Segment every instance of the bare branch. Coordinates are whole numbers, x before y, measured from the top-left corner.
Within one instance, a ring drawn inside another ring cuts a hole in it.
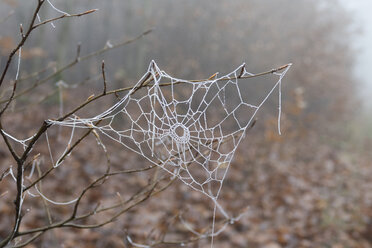
[[[102,68],[101,66],[102,71],[103,83],[104,84],[103,91],[103,95],[106,95],[107,87],[106,77],[105,72],[105,64],[103,59],[102,64]]]
[[[4,178],[8,173],[9,173],[11,168],[9,168],[4,171],[3,172],[0,176],[0,183]]]
[[[18,51],[24,44],[28,38],[34,28],[33,27],[39,11],[44,1],[38,1],[38,4],[36,8],[33,13],[32,18],[30,22],[29,26],[26,33],[23,36],[23,37],[16,47],[12,51],[9,55],[7,60],[6,65],[0,77],[0,87],[1,87],[4,81],[6,75],[9,69],[11,63],[14,56]]]
[[[58,17],[52,18],[44,21],[33,26],[32,29],[35,29],[41,26],[55,21],[58,20],[66,18],[79,17],[93,13],[96,11],[97,11],[97,9],[93,9],[81,13],[69,15],[65,14]]]
[[[19,157],[14,149],[11,145],[8,138],[4,132],[4,130],[2,126],[1,119],[0,121],[0,133],[4,140],[6,145],[7,145],[7,147],[14,159],[14,160],[18,162],[20,158]]]
[[[43,234],[44,234],[45,231],[42,231],[36,234],[32,237],[26,241],[17,245],[13,246],[13,248],[20,248],[25,246],[29,244],[35,240]]]

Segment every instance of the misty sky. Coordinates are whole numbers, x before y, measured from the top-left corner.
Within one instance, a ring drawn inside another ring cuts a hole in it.
[[[372,16],[371,12],[372,8],[372,0],[343,0],[341,1],[345,6],[346,8],[350,10],[353,15],[355,22],[361,29],[361,34],[354,40],[354,44],[358,51],[357,59],[357,63],[354,69],[356,76],[363,81],[362,92],[364,98],[369,100],[368,104],[371,106],[372,104],[371,96],[372,94],[372,81],[371,77],[372,61]]]

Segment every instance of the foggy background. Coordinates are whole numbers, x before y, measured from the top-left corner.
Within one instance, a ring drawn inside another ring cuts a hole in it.
[[[258,114],[257,123],[240,146],[232,163],[220,198],[223,206],[232,214],[249,205],[249,215],[216,239],[216,247],[372,247],[372,169],[371,165],[372,133],[371,106],[372,82],[369,75],[372,63],[371,1],[305,0],[233,0],[181,0],[177,1],[165,0],[53,0],[54,6],[69,13],[76,13],[90,9],[99,9],[96,13],[84,17],[68,19],[44,26],[33,34],[23,49],[19,84],[16,93],[28,92],[18,98],[4,117],[3,123],[9,133],[21,138],[31,136],[45,119],[55,118],[72,109],[89,97],[102,91],[101,62],[105,60],[108,90],[134,85],[146,71],[151,60],[155,60],[160,68],[174,77],[188,79],[205,79],[217,72],[223,75],[232,71],[245,61],[248,72],[256,73],[265,71],[290,63],[294,63],[283,80],[282,135],[277,133],[278,93],[273,94]],[[194,224],[202,230],[210,216],[208,201],[177,181],[171,189],[119,219],[111,226],[95,230],[81,230],[65,229],[36,240],[36,246],[57,247],[61,242],[67,247],[94,247],[99,241],[102,247],[121,247],[124,229],[129,231],[137,241],[148,241],[151,226],[156,226],[178,209],[191,207]],[[98,161],[103,155],[97,155],[87,143],[71,158],[73,169],[63,168],[51,180],[44,182],[46,194],[52,195],[58,192],[60,198],[69,198],[79,186],[79,180],[87,181],[95,169],[100,168]],[[35,0],[0,0],[0,68],[4,67],[7,56],[19,39],[19,23],[28,24]],[[150,177],[144,173],[137,176],[118,178],[111,181],[90,199],[88,206],[102,199],[114,197],[118,191],[124,197]],[[146,163],[136,155],[110,142],[107,149],[112,152],[113,168],[135,168]],[[81,43],[81,57],[137,37],[148,30],[152,31],[131,44],[109,50],[82,61],[58,74],[52,74],[75,60],[77,47]],[[12,213],[12,195],[0,199],[0,239],[11,222],[6,213]],[[117,101],[115,95],[91,105],[79,112],[79,116],[90,117],[100,113]],[[244,91],[255,97],[263,95],[273,78],[263,77],[248,83]],[[34,210],[27,217],[25,227],[41,225],[45,219],[43,211],[37,209],[40,203],[30,203]],[[6,84],[1,89],[0,100],[8,97],[17,67],[14,61]],[[39,14],[42,20],[60,15],[46,3]],[[3,141],[0,146],[1,170],[11,163]],[[209,247],[208,242],[201,241],[189,247]],[[46,148],[41,145],[36,151],[48,156]],[[13,184],[9,179],[0,183],[0,188]],[[35,72],[40,72],[36,77],[27,77]],[[56,130],[50,137],[57,139]]]
[[[370,97],[372,93],[372,85],[369,73],[372,66],[372,23],[372,17],[369,10],[372,8],[372,2],[367,0],[345,1],[340,1],[345,7],[353,18],[353,22],[356,28],[359,29],[359,34],[355,37],[351,39],[351,44],[355,47],[356,51],[356,62],[353,67],[354,67],[354,72],[357,78],[363,83],[361,87],[361,92],[362,96],[366,102],[367,106],[370,108],[372,104]]]

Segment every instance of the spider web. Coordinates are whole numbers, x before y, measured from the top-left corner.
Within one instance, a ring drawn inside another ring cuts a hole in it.
[[[179,179],[188,186],[208,196],[216,202],[234,154],[246,131],[252,124],[256,115],[259,110],[276,88],[279,88],[279,109],[278,126],[280,130],[281,81],[290,66],[286,67],[280,72],[272,72],[276,77],[275,84],[257,101],[251,101],[243,94],[244,82],[240,80],[259,76],[246,71],[244,64],[225,76],[212,78],[204,81],[189,81],[172,77],[162,70],[152,61],[143,77],[138,82],[122,99],[106,111],[92,118],[81,118],[73,117],[61,122],[49,120],[50,124],[82,128],[93,128],[140,155]]]

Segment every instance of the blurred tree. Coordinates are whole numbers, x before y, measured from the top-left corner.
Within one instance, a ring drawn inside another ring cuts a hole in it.
[[[151,59],[155,59],[163,69],[179,77],[189,78],[208,77],[218,70],[223,74],[244,61],[248,62],[246,67],[253,72],[261,71],[275,65],[281,65],[288,62],[294,63],[289,82],[284,85],[285,99],[293,105],[299,104],[297,92],[302,91],[301,113],[308,116],[317,117],[313,121],[304,123],[309,128],[317,128],[320,120],[324,122],[340,120],[350,115],[355,106],[355,86],[352,74],[353,51],[350,45],[350,40],[355,34],[351,27],[351,20],[338,1],[330,0],[301,1],[281,0],[270,2],[255,0],[244,1],[210,0],[200,2],[195,0],[173,2],[168,0],[160,0],[155,3],[136,1],[111,1],[103,3],[99,1],[80,1],[74,4],[74,8],[80,10],[84,5],[99,8],[101,13],[73,24],[74,28],[66,29],[68,22],[52,30],[53,34],[41,46],[48,51],[51,59],[62,58],[61,63],[66,62],[74,57],[75,49],[71,49],[81,40],[85,52],[103,47],[107,40],[117,39],[123,35],[134,35],[148,27],[155,26],[156,30],[149,39],[137,43],[116,53],[109,53],[104,57],[110,57],[110,71],[118,71],[117,83],[122,85],[123,76],[135,80],[148,64]],[[68,81],[93,72],[99,72],[99,66],[93,61],[79,67],[79,73],[65,74],[64,79]],[[22,68],[27,72],[27,65],[32,65],[31,60]],[[32,46],[36,46],[40,41],[36,38]],[[99,35],[96,30],[103,30]],[[63,47],[70,47],[68,51]]]

